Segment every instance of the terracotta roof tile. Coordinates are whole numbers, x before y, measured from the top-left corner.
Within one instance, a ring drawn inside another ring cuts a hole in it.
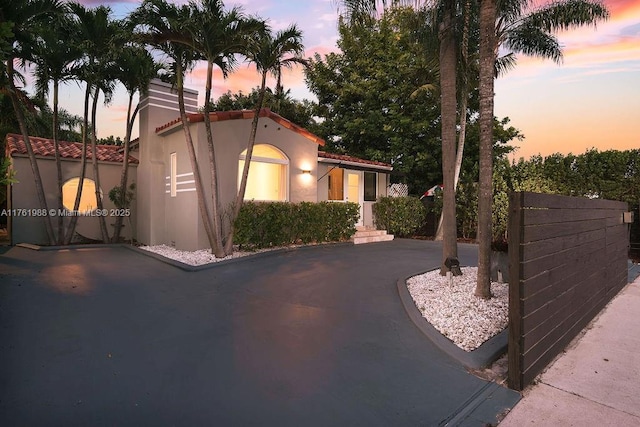
[[[259,117],[267,117],[284,127],[297,133],[321,146],[325,146],[325,141],[307,130],[295,124],[267,108],[260,109]],[[254,110],[235,110],[233,111],[223,111],[211,112],[209,115],[212,122],[242,119],[252,119],[254,116]],[[175,126],[181,123],[181,119],[177,118],[159,127],[154,130],[158,133]],[[187,114],[187,119],[189,123],[196,123],[204,121],[204,114],[200,113],[198,114]]]
[[[355,157],[347,155],[326,152],[322,151],[318,151],[318,157],[323,158],[342,161],[354,163],[360,163],[364,165],[371,165],[378,166],[386,168],[392,168],[392,165],[382,162],[362,159]]]
[[[120,146],[110,145],[96,145],[97,159],[100,161],[121,163],[123,160],[123,154],[120,150]],[[30,141],[36,156],[51,157],[55,156],[54,144],[53,140],[39,137],[29,137]],[[82,144],[73,142],[63,141],[59,141],[59,150],[61,158],[70,159],[80,159],[82,154]],[[7,144],[7,152],[11,155],[15,154],[28,155],[25,143],[21,135],[13,134],[7,134],[6,138]],[[138,159],[129,155],[129,162],[133,164],[138,164]],[[87,147],[87,158],[92,159],[91,147]]]

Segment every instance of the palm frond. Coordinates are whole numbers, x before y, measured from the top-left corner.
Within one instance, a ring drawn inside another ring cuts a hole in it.
[[[420,94],[425,93],[432,93],[436,91],[438,87],[437,85],[433,84],[424,84],[419,87],[410,94],[410,98],[413,99],[417,98]]]
[[[526,11],[530,8],[532,1],[530,0],[497,0],[497,14],[500,20],[507,23],[517,23],[523,16]]]
[[[560,1],[556,1],[540,8],[526,17],[524,23],[527,25],[542,29],[547,32],[554,32],[560,30],[564,30],[581,26],[595,24],[600,20],[606,20],[609,16],[609,12],[605,6],[600,2],[587,0],[564,0]]]
[[[505,74],[509,71],[515,68],[517,61],[515,54],[512,52],[507,54],[496,59],[495,68],[495,77],[501,76]]]
[[[340,0],[339,10],[340,14],[345,18],[348,23],[354,24],[361,23],[364,21],[369,20],[376,15],[376,13],[385,7],[387,3],[386,1],[368,0]]]
[[[535,26],[528,22],[526,22],[515,28],[506,34],[503,44],[506,48],[515,53],[522,53],[528,56],[534,56],[546,59],[551,59],[557,63],[561,63],[563,57],[561,47],[556,37]]]

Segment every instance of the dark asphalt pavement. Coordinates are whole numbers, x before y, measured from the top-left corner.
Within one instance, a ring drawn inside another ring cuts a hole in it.
[[[0,426],[138,425],[169,426],[437,426],[449,421],[455,425],[479,425],[494,421],[497,413],[517,402],[517,394],[475,377],[430,342],[409,319],[399,299],[395,284],[399,278],[438,267],[441,252],[440,243],[399,239],[391,242],[362,245],[328,245],[251,258],[195,272],[187,272],[122,247],[37,251],[16,247],[0,256]],[[475,265],[477,246],[459,244],[459,254],[462,265]]]

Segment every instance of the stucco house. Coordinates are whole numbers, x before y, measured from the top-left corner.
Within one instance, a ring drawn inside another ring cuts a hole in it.
[[[207,199],[211,192],[207,141],[203,114],[197,111],[197,92],[185,88],[185,103],[189,121],[184,125],[179,118],[177,94],[169,84],[153,79],[147,95],[140,100],[139,125],[139,141],[133,154],[137,159],[130,177],[137,182],[135,205],[136,224],[133,231],[137,241],[148,245],[165,244],[181,249],[191,250],[209,247],[198,208],[192,168],[184,137],[183,125],[189,126],[201,170],[201,174]],[[378,197],[386,195],[392,165],[323,152],[324,140],[267,109],[261,109],[255,145],[251,163],[245,200],[267,201],[312,202],[328,200],[338,202],[350,201],[359,203],[361,208],[359,225],[373,226],[372,205]],[[226,111],[210,113],[214,139],[220,202],[223,208],[230,206],[237,193],[254,111]],[[14,164],[16,169],[22,171],[21,183],[13,185],[14,194],[23,182],[32,181],[27,158],[27,164]],[[20,232],[13,234],[13,242],[17,243],[27,235]],[[31,205],[38,205],[33,192]],[[11,203],[16,206],[17,200],[14,196]],[[19,203],[26,203],[27,194]],[[12,157],[17,152],[9,150]],[[33,233],[29,238],[35,240]]]

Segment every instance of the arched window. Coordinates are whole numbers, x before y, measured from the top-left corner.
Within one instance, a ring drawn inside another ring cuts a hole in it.
[[[97,208],[96,189],[95,183],[92,179],[84,178],[82,188],[82,193],[79,206],[78,211],[87,213],[91,212]],[[73,211],[75,200],[79,185],[80,177],[70,179],[64,183],[62,189],[63,201],[63,205],[68,211]],[[100,196],[102,199],[102,191],[100,191]]]
[[[287,201],[287,196],[288,168],[289,162],[288,158],[279,150],[275,147],[267,144],[256,144],[253,150],[244,200],[273,201]],[[246,157],[246,149],[239,156],[238,183],[239,189]]]

